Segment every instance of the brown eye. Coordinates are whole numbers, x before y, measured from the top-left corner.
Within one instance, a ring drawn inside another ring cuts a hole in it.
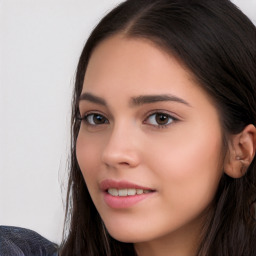
[[[108,121],[103,115],[97,114],[88,114],[84,119],[88,124],[93,125],[99,125],[108,123]]]
[[[157,123],[157,124],[161,125],[165,125],[168,124],[169,120],[169,116],[165,115],[167,114],[163,114],[159,113],[161,114],[156,114],[155,119]]]
[[[176,119],[169,115],[164,113],[155,113],[151,115],[147,118],[147,123],[152,124],[150,125],[161,126],[166,126],[170,124],[171,123],[176,120]]]

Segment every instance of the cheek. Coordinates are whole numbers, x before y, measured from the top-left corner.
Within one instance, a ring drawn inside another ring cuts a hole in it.
[[[163,141],[155,144],[154,149],[147,158],[150,159],[151,168],[155,171],[155,175],[162,180],[162,185],[160,189],[167,200],[171,201],[170,205],[175,202],[181,206],[187,208],[199,206],[198,204],[204,207],[210,202],[215,194],[222,173],[222,169],[219,162],[220,160],[222,146],[221,141],[221,134],[218,129],[216,129],[214,135],[211,130],[201,129],[189,130],[189,131],[180,131],[179,137],[174,131],[175,136],[170,136]],[[199,135],[197,134],[197,130],[201,131]]]
[[[76,154],[78,163],[83,175],[85,180],[87,184],[90,184],[89,180],[94,179],[94,178],[97,174],[97,170],[99,169],[100,158],[101,146],[99,138],[92,136],[87,136],[81,132],[79,132],[76,145]]]

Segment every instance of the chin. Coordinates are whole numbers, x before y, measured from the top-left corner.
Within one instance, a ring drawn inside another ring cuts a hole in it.
[[[123,230],[118,229],[107,229],[110,236],[114,238],[115,240],[126,243],[136,243],[148,241],[152,239],[153,238],[148,235],[143,233],[137,232],[137,230],[133,231],[121,229]]]
[[[137,236],[135,237],[134,238],[134,234],[129,234],[122,232],[120,232],[120,230],[117,232],[110,232],[108,231],[111,237],[113,237],[115,240],[126,243],[135,243],[139,241],[140,240]]]

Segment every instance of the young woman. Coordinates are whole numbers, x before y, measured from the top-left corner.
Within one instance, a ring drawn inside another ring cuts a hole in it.
[[[93,256],[100,255],[115,256],[127,255],[150,256],[155,255],[194,256],[256,256],[255,225],[256,173],[255,159],[256,135],[255,127],[256,117],[256,29],[249,19],[228,0],[128,0],[106,15],[93,31],[84,48],[78,66],[73,101],[72,128],[72,153],[67,203],[67,225],[66,236],[60,251],[61,256],[79,255]]]

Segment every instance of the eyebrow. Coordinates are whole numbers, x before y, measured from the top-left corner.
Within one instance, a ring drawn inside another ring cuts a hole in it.
[[[181,103],[191,107],[191,106],[189,103],[182,99],[176,96],[169,94],[162,94],[160,95],[144,95],[136,97],[132,97],[130,103],[131,106],[138,106],[146,104],[150,104],[158,102],[170,101],[175,102]],[[83,100],[89,101],[91,102],[105,106],[107,106],[107,105],[106,101],[102,98],[94,95],[90,93],[83,93],[79,98],[79,102]]]
[[[176,102],[184,104],[188,106],[190,106],[190,104],[184,100],[176,96],[169,94],[164,94],[162,95],[146,95],[135,97],[134,96],[131,100],[131,105],[134,106],[159,102],[170,101]]]
[[[89,93],[84,93],[82,94],[81,94],[79,98],[79,102],[83,100],[89,101],[94,103],[102,105],[107,106],[107,105],[106,101],[102,98]]]

